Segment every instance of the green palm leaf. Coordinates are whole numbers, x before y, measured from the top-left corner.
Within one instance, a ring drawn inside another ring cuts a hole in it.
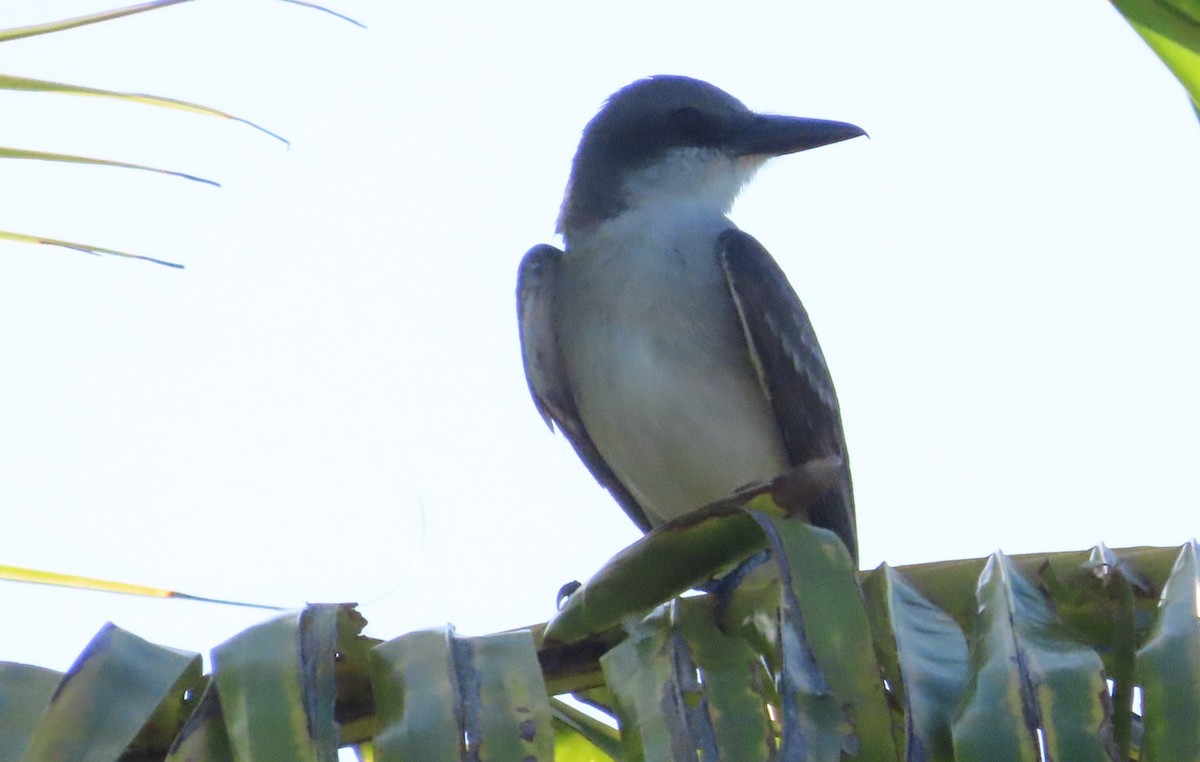
[[[1200,6],[1188,0],[1112,0],[1113,4],[1125,17],[1131,25],[1162,60],[1186,89],[1194,107],[1200,116]]]

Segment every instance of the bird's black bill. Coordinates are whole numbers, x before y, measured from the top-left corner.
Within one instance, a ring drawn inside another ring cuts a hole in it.
[[[866,135],[862,128],[845,122],[787,116],[757,115],[752,120],[730,137],[728,147],[738,154],[748,156],[776,156],[798,152]]]

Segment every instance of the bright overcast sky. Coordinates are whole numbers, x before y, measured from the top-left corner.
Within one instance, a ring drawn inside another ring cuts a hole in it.
[[[130,19],[0,46],[0,72],[183,98],[230,111],[288,137],[291,149],[245,125],[140,106],[61,96],[0,93],[0,144],[161,165],[221,181],[221,189],[135,171],[12,161],[0,162],[0,228],[88,242],[185,263],[187,269],[0,242],[0,562],[264,602],[359,601],[379,637],[451,621],[470,635],[548,619],[560,584],[585,577],[638,535],[626,517],[534,410],[521,372],[513,296],[516,267],[526,248],[553,237],[558,204],[581,128],[612,91],[643,75],[678,72],[712,81],[757,110],[854,121],[872,136],[772,162],[740,198],[732,217],[773,251],[810,311],[840,394],[856,488],[863,566],[1084,547],[1181,544],[1197,532],[1197,380],[1200,127],[1182,89],[1113,9],[1095,0],[977,4],[946,2],[407,3],[327,0],[370,29],[271,0],[203,0]],[[140,600],[0,582],[6,617],[0,657],[64,669],[107,619],[156,642],[203,652],[263,614],[208,605]],[[0,28],[104,9],[102,0],[4,2]]]

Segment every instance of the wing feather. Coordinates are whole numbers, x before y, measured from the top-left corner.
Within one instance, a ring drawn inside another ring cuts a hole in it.
[[[757,240],[738,229],[729,229],[718,238],[718,255],[747,340],[750,358],[775,415],[792,467],[832,456],[841,459],[843,473],[840,485],[807,510],[812,524],[833,530],[843,539],[853,558],[857,559],[856,525],[851,481],[839,405],[829,371],[815,333],[804,308],[780,267]]]
[[[544,244],[533,247],[523,258],[519,268],[517,290],[519,333],[525,372],[534,403],[548,427],[557,425],[598,482],[610,492],[622,508],[642,531],[649,532],[652,526],[645,512],[629,491],[620,481],[596,448],[579,415],[567,376],[560,357],[554,317],[556,274],[562,252],[554,247]]]

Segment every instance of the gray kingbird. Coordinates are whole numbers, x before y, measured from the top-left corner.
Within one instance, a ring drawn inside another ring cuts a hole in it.
[[[806,510],[809,522],[835,531],[857,559],[854,504],[839,405],[826,363],[805,309],[777,263],[757,240],[740,230],[726,217],[739,191],[767,159],[865,135],[860,127],[840,122],[755,113],[727,93],[703,81],[677,76],[656,76],[634,82],[613,95],[582,132],[558,222],[566,250],[538,244],[523,257],[518,274],[518,315],[525,372],[537,408],[551,429],[556,423],[589,469],[644,532],[743,488],[820,458],[840,458],[839,484]]]

